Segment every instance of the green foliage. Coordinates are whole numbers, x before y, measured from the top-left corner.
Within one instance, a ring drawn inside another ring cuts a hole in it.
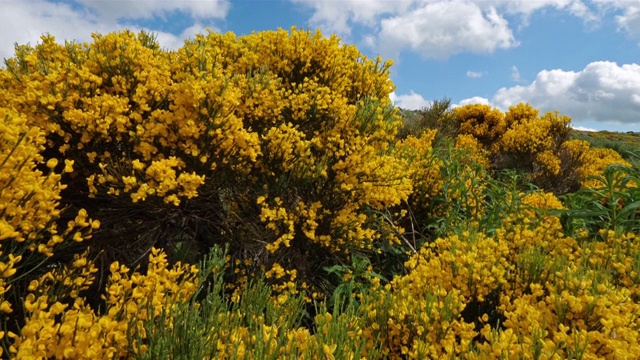
[[[353,255],[351,265],[336,265],[324,268],[328,275],[337,276],[339,284],[334,290],[328,301],[329,305],[334,305],[333,310],[341,311],[340,305],[350,306],[352,301],[356,301],[356,295],[365,293],[371,289],[371,279],[376,278],[385,282],[389,281],[382,276],[372,271],[372,267],[370,261],[364,257]]]
[[[144,325],[144,338],[139,331],[132,333],[130,343],[135,345],[131,354],[133,359],[147,360],[156,359],[196,359],[215,358],[242,359],[248,357],[258,359],[280,359],[317,358],[331,355],[336,358],[361,357],[366,353],[366,338],[354,336],[354,331],[359,326],[357,321],[363,317],[362,307],[352,300],[352,294],[337,292],[330,302],[331,314],[326,302],[315,303],[315,317],[310,320],[313,332],[302,328],[304,317],[304,298],[300,296],[289,297],[283,302],[272,301],[275,295],[263,277],[245,284],[238,300],[232,301],[224,295],[225,282],[223,277],[226,252],[221,251],[219,247],[214,247],[211,253],[199,265],[204,280],[197,294],[186,301],[166,305],[160,316]],[[369,349],[367,354],[377,359],[381,356],[377,349]],[[366,270],[366,261],[354,260],[360,270]],[[131,327],[138,320],[134,317],[130,321]]]
[[[160,316],[144,324],[144,338],[138,331],[131,333],[130,343],[135,345],[132,354],[134,359],[202,359],[214,356],[217,338],[208,336],[210,329],[218,328],[225,325],[218,315],[225,312],[230,306],[230,302],[224,296],[224,283],[223,278],[226,253],[218,246],[214,246],[209,253],[200,263],[199,267],[201,276],[199,288],[191,299],[173,304],[165,304]],[[129,320],[129,326],[135,329],[135,325],[138,319],[134,317]],[[205,298],[201,303],[196,301],[204,291]],[[256,296],[255,301],[260,303],[260,298]]]
[[[568,208],[563,215],[564,226],[568,234],[574,235],[581,230],[585,230],[589,233],[589,237],[598,237],[602,230],[612,230],[619,234],[630,232],[635,233],[640,233],[640,169],[636,167],[614,166],[608,166],[601,175],[590,177],[603,185],[595,188],[582,189],[574,193],[565,195],[563,200]]]
[[[493,234],[501,225],[505,217],[518,211],[520,192],[524,190],[531,191],[536,187],[528,186],[525,177],[514,171],[504,170],[492,176],[489,170],[472,160],[467,151],[454,148],[450,146],[435,148],[433,163],[440,164],[438,178],[441,185],[427,203],[422,204],[415,200],[409,201],[411,217],[415,223],[410,226],[416,229],[418,233],[428,238],[435,238],[461,232],[472,228],[484,233]]]

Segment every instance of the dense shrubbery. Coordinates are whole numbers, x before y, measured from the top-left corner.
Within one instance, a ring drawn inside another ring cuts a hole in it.
[[[388,64],[363,58],[353,46],[341,46],[338,39],[300,31],[277,31],[237,38],[229,34],[200,36],[175,52],[162,52],[149,36],[129,33],[96,35],[93,43],[86,46],[75,44],[57,45],[51,37],[33,49],[20,48],[3,73],[4,104],[27,117],[30,125],[40,127],[47,139],[46,157],[73,159],[76,171],[66,178],[65,206],[82,207],[104,225],[93,237],[91,254],[99,254],[100,269],[107,269],[109,262],[117,260],[131,266],[154,246],[165,247],[173,259],[181,258],[175,253],[204,254],[213,244],[231,244],[231,255],[242,266],[281,266],[296,273],[303,281],[327,265],[346,260],[351,252],[372,252],[383,243],[398,242],[394,237],[381,238],[377,229],[389,227],[375,212],[400,203],[411,191],[411,183],[401,175],[404,163],[391,156],[388,150],[399,122],[387,96],[392,89],[388,76]],[[312,290],[322,294],[324,284],[308,284]]]
[[[526,104],[520,104],[511,107],[507,113],[503,114],[487,105],[478,105],[461,106],[454,109],[456,120],[460,124],[458,134],[467,134],[476,138],[491,155],[492,166],[497,169],[515,169],[531,176],[532,181],[535,185],[560,195],[590,185],[584,182],[588,176],[599,173],[610,164],[629,164],[615,151],[597,148],[591,149],[587,142],[570,139],[570,117],[552,112],[540,116],[539,111]]]
[[[445,99],[404,124],[390,101],[389,63],[365,58],[352,46],[343,45],[338,38],[297,30],[257,33],[241,37],[211,33],[198,36],[175,52],[163,51],[149,34],[116,33],[95,36],[92,44],[58,44],[48,36],[36,47],[19,46],[0,72],[0,308],[4,316],[0,329],[3,355],[18,358],[328,358],[588,358],[632,358],[640,356],[636,339],[640,336],[640,249],[638,244],[639,172],[612,150],[592,149],[586,141],[570,140],[569,117],[554,113],[541,115],[529,105],[519,104],[505,113],[480,104],[451,109]]]

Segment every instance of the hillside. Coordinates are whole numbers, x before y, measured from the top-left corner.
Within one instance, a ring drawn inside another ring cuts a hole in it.
[[[638,161],[640,158],[640,132],[628,132],[624,133],[607,131],[591,132],[586,131],[572,130],[572,137],[576,139],[587,140],[593,147],[602,148],[609,148],[614,150],[621,154],[627,161]]]

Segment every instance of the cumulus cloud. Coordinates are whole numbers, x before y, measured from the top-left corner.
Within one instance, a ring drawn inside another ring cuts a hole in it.
[[[640,0],[628,0],[624,1],[612,0],[595,0],[593,1],[600,6],[603,11],[611,10],[619,14],[614,17],[619,30],[626,33],[630,37],[636,39],[640,39]]]
[[[196,20],[205,18],[221,18],[227,15],[230,6],[228,0],[192,1],[171,2],[159,0],[153,1],[119,0],[116,7],[111,1],[99,1],[81,0],[72,5],[67,2],[56,2],[41,0],[20,1],[12,0],[2,0],[0,4],[0,38],[0,59],[12,57],[14,53],[14,43],[35,45],[43,34],[48,33],[56,37],[59,41],[70,40],[81,42],[90,41],[92,32],[105,33],[126,28],[137,31],[142,28],[129,24],[122,24],[121,20],[143,19],[155,15],[160,16],[175,11],[184,11]],[[197,20],[195,24],[185,29],[179,34],[173,34],[152,28],[148,29],[156,33],[161,46],[173,49],[181,46],[184,39],[191,37],[198,32],[204,32],[205,27]]]
[[[616,17],[619,27],[623,29],[630,35],[634,38],[640,38],[640,6],[632,6],[627,9],[623,15]]]
[[[0,38],[0,58],[7,58],[13,56],[14,43],[23,44],[30,43],[34,46],[39,40],[41,35],[48,33],[60,39],[76,39],[80,41],[86,41],[90,39],[91,31],[106,32],[114,28],[99,22],[97,17],[87,12],[75,9],[68,4],[43,1],[0,1],[0,33],[4,34]]]
[[[523,20],[525,27],[528,23],[531,15],[536,12],[547,8],[551,8],[562,11],[565,11],[577,17],[581,18],[586,22],[598,21],[598,15],[591,10],[583,1],[577,0],[547,0],[525,1],[502,0],[482,1],[476,1],[480,6],[495,6],[501,8],[507,14],[519,15],[523,16]]]
[[[226,0],[195,0],[179,1],[153,0],[116,1],[115,5],[113,1],[79,0],[75,1],[96,12],[99,16],[105,20],[132,19],[149,19],[157,16],[161,16],[174,11],[181,11],[188,14],[192,17],[197,19],[210,18],[216,18],[221,19],[226,17],[230,8],[230,3]]]
[[[485,12],[475,4],[459,2],[436,2],[425,3],[420,7],[412,11],[381,20],[381,29],[378,35],[378,45],[383,53],[396,57],[404,49],[409,49],[429,58],[445,59],[452,55],[464,52],[481,53],[490,53],[500,48],[509,48],[517,45],[515,38],[505,19],[492,6]]]
[[[289,0],[292,2],[313,10],[313,14],[309,21],[310,25],[321,28],[324,32],[331,33],[336,33],[342,35],[350,35],[353,24],[362,24],[374,28],[383,16],[406,12],[415,0],[345,0],[337,1],[315,0]]]
[[[528,102],[544,111],[551,111],[556,110],[572,117],[577,125],[583,121],[592,121],[617,123],[635,127],[640,127],[640,64],[629,64],[619,65],[613,62],[603,61],[589,63],[582,71],[544,70],[538,73],[535,80],[528,85],[500,88],[490,102],[503,110],[520,102]]]
[[[289,0],[294,3],[312,10],[309,25],[322,28],[326,33],[337,33],[343,36],[350,36],[353,26],[360,26],[365,29],[358,40],[388,58],[397,58],[402,51],[408,50],[420,53],[425,57],[443,59],[459,53],[490,53],[500,49],[507,49],[518,45],[510,25],[503,15],[522,15],[524,23],[535,12],[550,8],[568,12],[586,19],[592,14],[581,0],[539,0],[533,1],[487,0],[449,1],[441,0],[347,0],[337,1],[315,0]],[[91,31],[107,32],[132,26],[137,20],[162,19],[176,12],[183,13],[195,22],[194,28],[203,28],[202,24],[212,20],[225,19],[231,8],[231,0],[196,0],[178,1],[156,0],[120,0],[116,2],[104,0],[32,0],[28,1],[4,0],[0,2],[0,56],[6,57],[12,53],[13,42],[26,43],[35,43],[43,32],[49,32],[58,37],[83,41],[89,40]],[[621,27],[631,29],[639,17],[630,12],[621,16],[619,22]],[[158,37],[172,43],[180,42],[173,38],[182,34],[160,33]],[[29,30],[15,31],[24,28],[23,24],[29,24]],[[148,29],[159,33],[159,29]],[[603,2],[610,0],[593,0]]]
[[[462,100],[457,104],[452,105],[452,107],[456,107],[473,104],[477,104],[490,105],[489,99],[477,96],[474,96],[474,97]]]
[[[507,49],[518,45],[510,25],[503,15],[518,15],[522,19],[520,26],[526,26],[533,13],[549,8],[569,13],[588,21],[597,20],[596,16],[582,0],[538,0],[534,1],[488,0],[449,1],[441,0],[349,0],[337,1],[315,0],[289,0],[312,10],[313,14],[309,21],[310,25],[319,27],[328,32],[334,32],[344,36],[350,36],[354,26],[363,26],[367,33],[362,35],[362,42],[386,57],[397,58],[404,49],[419,53],[428,58],[445,59],[453,55],[464,52],[479,53],[491,53],[498,49]]]
[[[430,105],[430,102],[422,97],[422,95],[415,93],[412,89],[409,94],[404,94],[398,95],[394,92],[390,94],[390,98],[394,105],[403,109],[410,110],[416,110],[421,109]]]
[[[466,75],[471,78],[479,78],[483,76],[485,74],[482,72],[477,72],[469,70]]]

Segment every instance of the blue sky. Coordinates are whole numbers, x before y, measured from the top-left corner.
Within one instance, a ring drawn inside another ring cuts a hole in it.
[[[337,33],[345,42],[356,44],[364,54],[393,60],[392,79],[397,88],[391,97],[399,107],[415,109],[427,106],[430,101],[447,97],[456,105],[478,102],[486,103],[504,110],[519,102],[528,102],[544,111],[557,110],[572,117],[574,128],[640,132],[640,0],[489,0],[471,1],[415,0],[211,0],[185,1],[152,0],[0,0],[0,59],[12,56],[14,43],[36,43],[42,33],[50,33],[60,40],[88,41],[92,32],[104,33],[125,28],[152,30],[165,48],[179,48],[184,40],[208,28],[222,32],[232,31],[238,35],[293,26],[321,30],[326,35]]]

